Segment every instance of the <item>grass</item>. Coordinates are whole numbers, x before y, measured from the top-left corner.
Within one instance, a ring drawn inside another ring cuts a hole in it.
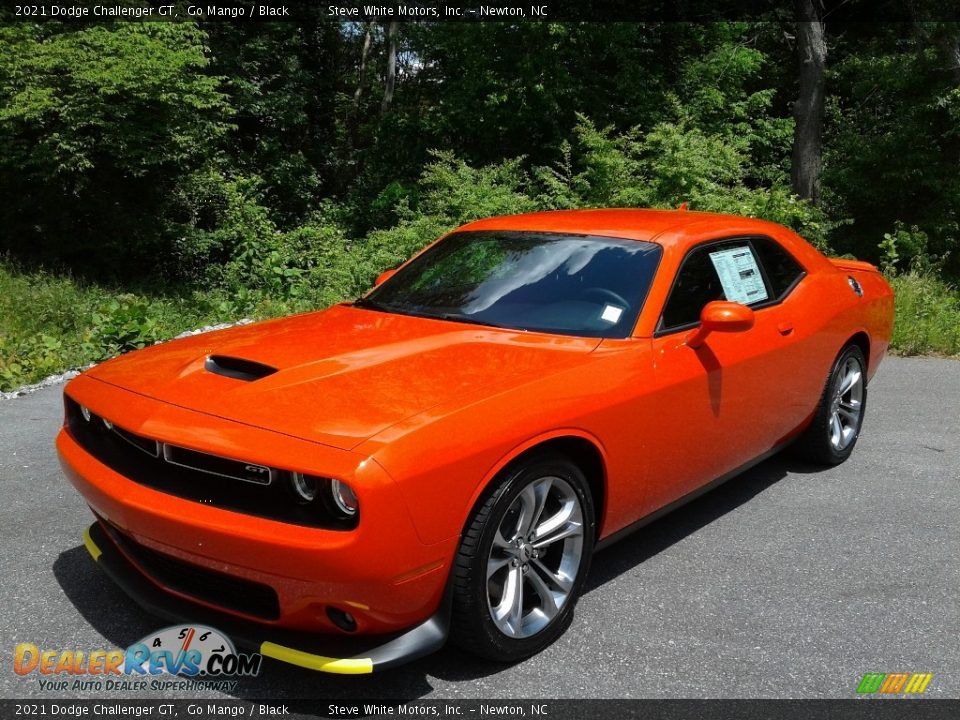
[[[9,390],[53,374],[99,361],[116,354],[172,337],[184,330],[232,318],[234,309],[220,297],[196,292],[152,293],[133,293],[81,282],[73,278],[40,271],[21,272],[7,262],[0,262],[0,390]]]
[[[912,271],[889,279],[895,293],[895,322],[891,350],[899,355],[922,355],[931,354],[949,356],[960,356],[960,293],[956,288],[933,276]]]
[[[71,277],[42,271],[25,272],[0,259],[0,390],[7,391],[28,383],[172,337],[185,330],[246,316],[267,317],[308,308],[305,299],[293,302],[253,294],[239,301],[220,292],[204,292],[188,289],[132,292],[83,282]],[[889,279],[896,294],[896,319],[891,351],[901,355],[925,355],[960,356],[960,291],[931,275],[909,272]]]

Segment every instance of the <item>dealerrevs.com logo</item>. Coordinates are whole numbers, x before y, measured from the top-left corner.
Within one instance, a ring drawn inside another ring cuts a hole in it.
[[[236,686],[238,676],[254,676],[259,673],[262,660],[261,654],[239,654],[231,640],[214,628],[198,625],[171,626],[143,638],[126,649],[65,650],[41,649],[33,643],[21,643],[16,646],[14,656],[14,673],[23,676],[36,676],[42,689],[56,691],[145,690],[194,689],[200,687],[231,690]]]

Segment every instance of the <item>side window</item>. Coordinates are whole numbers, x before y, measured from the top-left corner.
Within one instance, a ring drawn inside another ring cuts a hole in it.
[[[712,244],[694,250],[686,257],[681,266],[661,318],[661,330],[667,330],[698,323],[702,309],[707,303],[718,300],[729,300],[749,305],[761,303],[771,298],[757,259],[750,242],[742,240]]]
[[[762,237],[750,239],[760,263],[766,273],[771,289],[774,298],[779,299],[805,274],[804,270],[780,244],[770,238]]]

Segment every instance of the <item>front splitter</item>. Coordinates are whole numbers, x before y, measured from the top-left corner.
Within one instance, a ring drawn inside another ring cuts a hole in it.
[[[387,635],[353,636],[316,635],[288,630],[240,619],[170,593],[152,581],[120,551],[99,523],[95,522],[84,533],[84,543],[91,557],[102,567],[115,583],[148,612],[175,622],[188,622],[213,626],[234,640],[238,646],[284,662],[317,671],[342,674],[365,674],[398,666],[437,651],[445,644],[449,631],[449,601],[442,602],[439,611],[422,623],[404,631]]]

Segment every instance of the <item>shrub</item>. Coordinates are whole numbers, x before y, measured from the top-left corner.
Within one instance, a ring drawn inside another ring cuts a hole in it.
[[[396,211],[399,220],[393,228],[372,231],[364,240],[351,248],[351,260],[345,264],[352,270],[355,283],[350,292],[358,292],[368,287],[377,274],[404,261],[437,237],[469,221],[491,216],[529,212],[539,208],[537,201],[530,197],[529,177],[522,169],[520,158],[479,168],[472,168],[467,163],[447,152],[433,151],[434,160],[424,170],[417,188],[418,205],[413,209],[405,198],[399,202]]]
[[[155,270],[156,258],[169,251],[164,242],[165,219],[170,192],[184,176],[209,161],[228,129],[231,111],[221,90],[221,79],[207,74],[206,34],[193,23],[133,23],[100,24],[22,23],[0,25],[0,196],[0,248],[42,261],[72,264],[90,273],[147,276]]]
[[[574,131],[574,143],[563,144],[560,161],[552,166],[536,168],[534,174],[539,187],[538,204],[548,208],[603,207],[647,207],[674,208],[687,201],[691,209],[757,217],[780,223],[792,228],[823,250],[827,249],[827,234],[835,227],[820,210],[793,195],[784,175],[762,183],[748,175],[750,147],[748,141],[725,135],[711,134],[681,123],[661,123],[645,134],[637,128],[615,135],[611,128],[597,129],[588,118],[581,116]]]
[[[879,243],[881,268],[890,275],[906,269],[911,269],[922,275],[940,274],[950,254],[948,251],[939,256],[930,251],[928,234],[915,225],[907,229],[902,222],[896,220],[893,233],[883,233],[883,240]]]
[[[954,356],[960,354],[960,293],[953,287],[931,275],[912,270],[902,274],[888,278],[895,293],[895,324],[891,349],[899,354],[908,355],[935,353]]]
[[[0,260],[0,390],[7,390],[71,368],[80,367],[175,335],[184,330],[237,317],[230,307],[224,307],[225,298],[220,294],[183,291],[163,294],[119,292],[112,288],[84,283],[67,276],[58,276],[44,271],[22,272],[7,261]]]
[[[179,275],[189,280],[201,280],[208,284],[222,285],[232,289],[265,287],[270,284],[271,268],[282,263],[273,253],[280,251],[280,240],[278,231],[260,200],[260,181],[257,177],[228,176],[214,168],[206,168],[187,179],[177,192],[175,200],[178,218],[175,245]]]

